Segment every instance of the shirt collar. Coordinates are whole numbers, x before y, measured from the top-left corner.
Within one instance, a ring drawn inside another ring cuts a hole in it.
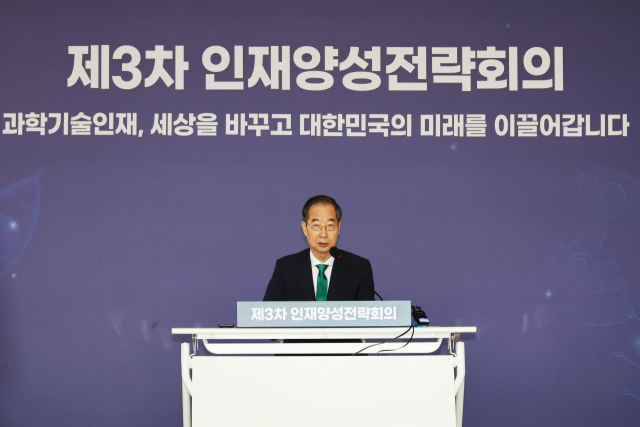
[[[334,257],[330,257],[329,259],[324,262],[320,262],[313,254],[311,250],[310,251],[310,258],[312,266],[313,267],[314,267],[319,264],[323,264],[332,266],[335,260],[335,258]]]

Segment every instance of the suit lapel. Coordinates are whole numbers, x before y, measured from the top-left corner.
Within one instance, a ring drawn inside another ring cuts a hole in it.
[[[309,249],[300,253],[297,270],[296,271],[296,277],[302,293],[307,301],[315,301],[315,293],[313,284],[312,270]]]
[[[346,274],[344,263],[340,260],[334,259],[329,286],[327,298],[328,301],[333,301],[338,299],[341,291],[344,286],[345,272]]]

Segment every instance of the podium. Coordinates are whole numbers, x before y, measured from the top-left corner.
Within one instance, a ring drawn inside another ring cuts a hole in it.
[[[465,344],[459,340],[460,334],[476,333],[476,327],[413,327],[413,336],[408,344],[412,331],[404,327],[366,328],[173,328],[172,334],[191,335],[192,343],[181,344],[183,427],[277,426],[282,427],[311,427],[344,426],[360,424],[372,427],[417,423],[442,427],[460,427],[462,423],[465,376]],[[273,340],[335,340],[360,339],[366,342],[342,342],[282,343]],[[211,355],[195,356],[200,341]],[[433,355],[443,344],[443,340],[448,348],[447,354]],[[385,343],[406,331],[401,339]],[[357,351],[370,357],[353,356]]]

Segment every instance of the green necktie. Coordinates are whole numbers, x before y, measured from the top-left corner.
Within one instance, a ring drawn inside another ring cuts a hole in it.
[[[328,282],[326,277],[324,273],[328,265],[322,264],[318,264],[317,266],[319,270],[317,281],[316,301],[327,301],[328,286]]]

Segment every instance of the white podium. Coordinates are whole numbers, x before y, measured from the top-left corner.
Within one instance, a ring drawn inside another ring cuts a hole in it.
[[[408,328],[262,328],[258,329],[216,328],[174,328],[171,333],[189,335],[192,339],[193,353],[188,342],[182,344],[181,351],[184,427],[247,427],[251,426],[308,427],[345,426],[359,424],[374,427],[417,423],[442,427],[460,427],[462,423],[465,376],[465,344],[458,340],[459,334],[476,332],[476,327],[414,327],[412,341],[404,347],[413,332],[409,331],[399,340],[370,347],[375,342],[385,342],[403,333]],[[285,339],[355,339],[367,340],[361,343],[284,343],[271,341]],[[443,339],[448,343],[448,355],[432,355],[442,344]],[[200,340],[212,355],[195,356]],[[361,354],[375,355],[379,357],[361,357],[352,355],[361,350]]]

